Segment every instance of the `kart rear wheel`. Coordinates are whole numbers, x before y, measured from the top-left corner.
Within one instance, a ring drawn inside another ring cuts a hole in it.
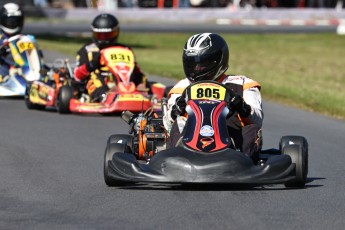
[[[30,110],[34,109],[41,110],[45,108],[45,106],[43,105],[36,104],[31,102],[30,99],[30,92],[32,83],[31,82],[27,82],[24,96],[24,99],[26,107]]]
[[[287,188],[293,187],[298,188],[302,188],[305,186],[307,178],[308,170],[308,153],[304,150],[303,146],[295,144],[290,144],[292,145],[285,145],[282,150],[282,154],[288,155],[290,156],[292,161],[295,165],[295,170],[296,178],[293,180],[285,183],[285,187],[289,187]]]
[[[69,104],[70,106],[70,99],[74,98],[73,97],[73,88],[69,86],[65,85],[66,86],[62,86],[59,91],[57,101],[57,109],[60,114],[65,114],[70,113]]]
[[[104,157],[104,180],[106,184],[110,187],[120,186],[124,185],[129,184],[129,182],[118,180],[115,179],[109,176],[109,161],[111,161],[113,157],[114,153],[119,152],[125,152],[126,146],[126,145],[118,143],[109,143],[111,144],[107,144]]]
[[[111,135],[108,139],[107,144],[108,145],[115,143],[120,143],[125,145],[126,147],[124,152],[131,153],[133,152],[133,136],[128,134],[113,134],[115,135]]]

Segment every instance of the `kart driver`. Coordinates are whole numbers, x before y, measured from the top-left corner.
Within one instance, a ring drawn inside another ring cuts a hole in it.
[[[100,14],[94,18],[91,27],[93,34],[93,41],[86,44],[77,52],[77,66],[74,71],[74,77],[77,82],[80,82],[86,79],[87,81],[86,88],[90,96],[92,101],[104,101],[106,93],[109,89],[105,81],[105,76],[108,72],[108,68],[104,66],[101,66],[100,59],[100,50],[113,46],[121,46],[131,48],[127,46],[119,43],[117,41],[120,32],[119,23],[116,17],[110,14]],[[138,88],[139,84],[142,89],[146,90],[146,76],[141,71],[139,65],[136,62],[130,81],[134,82]]]
[[[227,123],[229,134],[233,141],[236,148],[256,161],[257,154],[262,145],[261,130],[263,119],[263,113],[260,89],[261,87],[259,83],[245,76],[239,75],[226,75],[225,73],[228,68],[229,54],[228,45],[222,37],[216,34],[210,33],[200,33],[190,37],[184,46],[183,55],[183,65],[186,78],[178,82],[171,90],[168,97],[168,110],[163,119],[165,128],[170,132],[169,145],[174,147],[181,136],[176,120],[177,116],[181,115],[185,113],[186,103],[185,99],[181,97],[182,93],[186,87],[193,83],[203,80],[213,80],[223,84],[232,89],[235,94],[228,103],[229,110],[236,112],[231,117],[227,119]]]
[[[9,73],[9,68],[13,63],[9,63],[9,59],[5,58],[10,54],[10,50],[7,44],[7,40],[11,37],[21,33],[24,23],[24,15],[22,10],[18,4],[12,3],[7,3],[2,6],[0,10],[0,83],[4,82],[8,79]]]

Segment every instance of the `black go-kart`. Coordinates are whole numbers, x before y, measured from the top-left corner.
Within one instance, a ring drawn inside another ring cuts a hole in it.
[[[229,88],[216,82],[209,81],[195,83],[186,88],[183,95],[186,99],[187,104],[186,111],[186,117],[178,117],[180,123],[185,122],[184,131],[182,136],[174,147],[167,148],[168,133],[164,128],[162,118],[166,110],[166,100],[163,100],[161,115],[149,110],[139,114],[134,114],[128,111],[122,112],[122,117],[130,126],[129,134],[116,134],[109,137],[106,146],[104,160],[104,181],[109,186],[120,186],[138,183],[210,184],[235,184],[256,185],[283,184],[287,187],[303,188],[306,184],[308,169],[308,144],[306,138],[299,136],[282,136],[278,148],[274,149],[261,150],[256,161],[236,149],[226,127],[226,120],[230,112],[226,102],[233,95],[233,91]]]

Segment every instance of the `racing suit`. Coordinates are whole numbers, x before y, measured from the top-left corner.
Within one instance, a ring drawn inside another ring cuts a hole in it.
[[[15,36],[22,36],[22,34],[18,34],[11,36],[9,36],[4,33],[0,33],[0,83],[3,82],[7,81],[7,80],[11,74],[11,70],[15,70],[16,69],[12,67],[18,67],[18,65],[13,58],[11,52],[10,47],[7,42],[7,40],[11,38],[15,38]],[[43,53],[41,49],[39,49],[38,44],[36,44],[39,57],[40,58],[43,65],[40,71],[42,78],[42,80],[48,79],[46,75],[50,68],[50,67],[45,64],[44,62],[44,58]]]
[[[0,83],[3,82],[4,82],[8,79],[10,66],[15,64],[14,63],[10,63],[10,59],[7,57],[9,53],[10,53],[9,48],[6,43],[6,41],[8,38],[6,35],[0,32]]]
[[[86,64],[91,61],[94,56],[95,55],[100,52],[100,48],[93,42],[84,45],[77,53],[76,62],[77,67],[74,70],[74,77],[78,82],[82,82],[83,80],[88,79],[86,87],[87,90],[92,99],[96,99],[107,92],[109,89],[106,83],[106,79],[111,81],[115,79],[108,79],[112,76],[106,66],[100,66],[100,68],[93,72],[89,72],[87,69]],[[130,81],[134,82],[137,87],[140,83],[146,86],[146,76],[142,72],[138,64],[135,62],[135,67],[131,76]],[[116,43],[110,46],[118,46],[129,47],[122,44]]]
[[[261,129],[264,115],[262,105],[261,95],[260,91],[261,87],[259,83],[245,76],[235,75],[227,75],[223,74],[218,81],[232,89],[235,94],[242,96],[244,101],[252,108],[248,117],[242,117],[236,112],[231,117],[227,119],[228,132],[234,143],[236,148],[250,157],[255,161],[256,153],[261,149],[262,145]],[[175,146],[177,140],[182,134],[180,133],[176,123],[172,116],[172,109],[175,104],[177,99],[181,96],[185,88],[191,84],[187,78],[179,81],[169,92],[168,107],[167,113],[163,116],[163,122],[166,130],[170,131],[169,146]]]

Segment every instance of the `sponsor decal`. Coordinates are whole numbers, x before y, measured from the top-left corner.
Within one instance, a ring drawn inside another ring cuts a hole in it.
[[[18,49],[20,53],[22,53],[27,50],[31,50],[35,48],[34,43],[32,42],[26,42],[18,41],[17,44]]]
[[[102,109],[104,106],[102,104],[96,103],[91,103],[89,104],[82,104],[77,107],[77,109],[87,109],[85,110],[90,109]]]
[[[216,104],[216,101],[212,101],[208,100],[209,101],[205,100],[204,101],[200,101],[199,104]]]
[[[185,50],[186,55],[189,56],[196,56],[200,51],[199,50],[191,49],[189,50]]]
[[[204,148],[208,146],[215,141],[214,140],[214,139],[210,137],[208,137],[200,139],[200,141],[203,145],[202,144],[202,148]]]
[[[214,130],[211,126],[207,125],[203,125],[205,126],[201,127],[200,131],[200,135],[206,137],[213,136],[214,134]]]
[[[117,100],[118,101],[149,101],[149,99],[145,97],[141,94],[119,94]]]
[[[244,76],[229,76],[229,77],[224,79],[222,83],[224,84],[229,83],[237,84],[239,85],[243,85],[244,81]]]

